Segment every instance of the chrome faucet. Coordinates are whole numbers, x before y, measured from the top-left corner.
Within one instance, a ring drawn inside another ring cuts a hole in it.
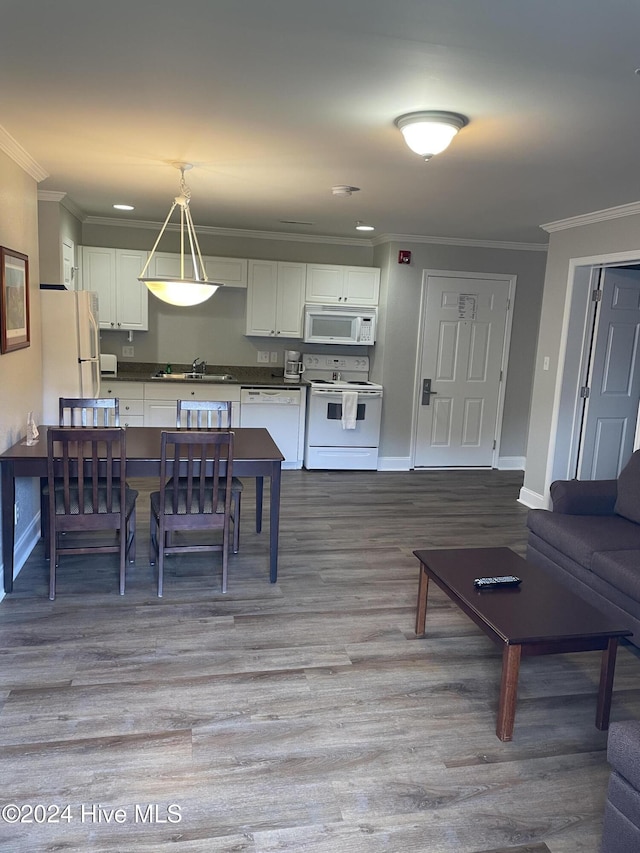
[[[206,368],[206,361],[203,359],[201,360],[196,357],[193,361],[192,366],[191,372],[195,374],[195,373],[199,373],[204,375]]]

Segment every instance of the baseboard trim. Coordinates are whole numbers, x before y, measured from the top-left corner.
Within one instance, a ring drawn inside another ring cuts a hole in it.
[[[524,487],[522,487],[519,494],[518,502],[532,509],[547,509],[548,507],[543,495],[534,492]]]
[[[380,471],[406,471],[411,470],[411,462],[410,457],[378,457],[377,470]]]
[[[22,534],[15,542],[14,555],[14,581],[17,576],[40,539],[40,516],[39,513],[31,521]],[[0,594],[0,601],[6,596],[3,585]],[[4,573],[4,564],[1,565],[0,570]]]
[[[498,457],[496,465],[498,470],[525,470],[526,457],[517,457]]]

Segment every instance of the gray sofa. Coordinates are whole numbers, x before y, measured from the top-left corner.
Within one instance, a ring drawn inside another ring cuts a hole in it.
[[[613,722],[610,728],[608,738],[607,757],[612,769],[609,782],[604,817],[601,853],[638,853],[640,849],[640,722],[636,721]]]
[[[635,632],[630,641],[640,647],[640,449],[633,455],[616,480],[581,481],[577,480],[557,481],[550,486],[553,510],[530,510],[528,516],[529,531],[527,557],[532,563],[545,569],[623,626]]]

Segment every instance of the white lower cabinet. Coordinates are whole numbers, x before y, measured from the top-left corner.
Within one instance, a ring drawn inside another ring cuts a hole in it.
[[[240,426],[240,386],[205,383],[194,387],[193,383],[172,382],[174,381],[141,382],[120,381],[103,377],[101,384],[101,396],[105,398],[118,397],[119,403],[120,426],[154,426],[168,428],[176,428],[176,404],[178,399],[189,400],[224,402],[228,401],[232,403],[232,426]]]
[[[232,402],[232,426],[240,426],[240,386],[205,383],[196,387],[191,383],[158,382],[142,383],[144,387],[144,425],[171,428],[176,428],[176,403],[178,399],[187,400],[222,402]]]
[[[129,382],[102,378],[100,396],[104,398],[117,398],[119,402],[119,417],[121,426],[144,426],[143,384],[138,382]]]

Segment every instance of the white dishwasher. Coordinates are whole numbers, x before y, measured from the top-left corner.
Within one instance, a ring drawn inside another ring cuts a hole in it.
[[[266,427],[285,459],[282,466],[285,469],[298,469],[302,467],[304,452],[304,422],[306,407],[306,392],[299,387],[293,388],[241,388],[240,427]]]

